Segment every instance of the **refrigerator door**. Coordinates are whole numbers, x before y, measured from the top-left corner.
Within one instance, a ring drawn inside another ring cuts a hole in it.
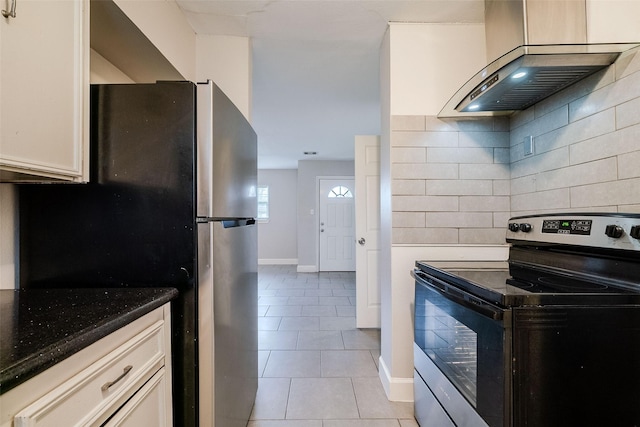
[[[248,422],[256,395],[258,378],[257,297],[257,230],[255,225],[225,227],[225,223],[217,221],[198,224],[199,244],[199,330],[200,426],[245,427]]]
[[[257,137],[251,126],[242,114],[222,91],[212,82],[198,83],[198,110],[197,114],[198,128],[198,170],[197,174],[198,184],[198,193],[197,216],[217,219],[238,218],[255,218],[257,213],[256,187],[257,183]]]

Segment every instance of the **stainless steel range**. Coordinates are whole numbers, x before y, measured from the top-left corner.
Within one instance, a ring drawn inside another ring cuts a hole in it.
[[[511,218],[506,237],[511,245],[508,262],[503,265],[416,262],[415,276],[415,415],[421,426],[494,427],[640,426],[640,214],[555,214]]]

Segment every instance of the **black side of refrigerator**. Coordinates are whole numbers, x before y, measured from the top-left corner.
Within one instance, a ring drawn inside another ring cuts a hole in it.
[[[195,85],[188,82],[167,82],[152,84],[120,85],[95,85],[91,87],[91,182],[87,184],[25,185],[19,187],[20,219],[20,282],[22,288],[49,287],[175,287],[180,291],[178,298],[172,302],[172,344],[174,425],[197,426],[197,264],[197,244],[195,178],[196,103]]]

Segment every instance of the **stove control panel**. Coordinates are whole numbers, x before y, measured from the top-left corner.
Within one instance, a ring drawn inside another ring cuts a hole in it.
[[[570,234],[589,235],[591,234],[592,220],[564,219],[554,219],[550,220],[543,220],[542,225],[542,233],[563,234]]]
[[[529,242],[552,243],[615,249],[640,251],[640,214],[587,213],[569,214],[551,214],[516,217],[509,219],[506,237],[508,242]]]

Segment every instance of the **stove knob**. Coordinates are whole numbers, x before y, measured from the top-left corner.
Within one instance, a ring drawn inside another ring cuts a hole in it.
[[[519,226],[520,230],[526,233],[530,232],[532,229],[532,225],[528,223],[521,223]]]
[[[520,228],[520,225],[516,223],[509,223],[508,226],[509,230],[513,232],[518,232]]]
[[[620,238],[624,233],[624,232],[623,228],[617,225],[611,224],[606,226],[605,233],[608,237],[615,238]]]
[[[629,233],[632,238],[639,239],[640,241],[640,225],[633,225]]]

